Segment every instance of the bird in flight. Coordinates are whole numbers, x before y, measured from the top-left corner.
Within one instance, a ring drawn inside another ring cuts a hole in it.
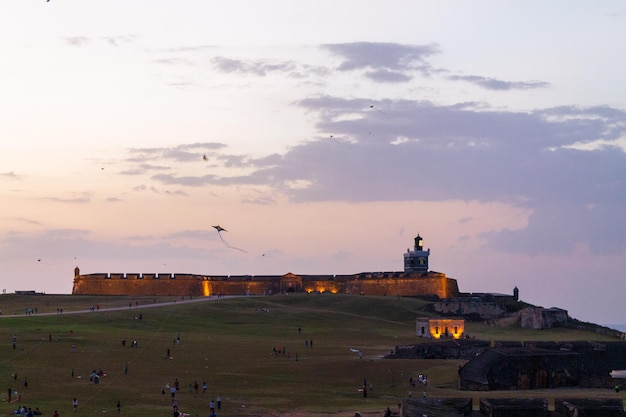
[[[211,226],[216,229],[219,237],[222,242],[226,247],[240,251],[244,253],[248,252],[238,247],[235,247],[229,244],[223,237],[221,233],[222,232],[226,232],[227,230],[220,226],[218,225],[214,225],[216,226]]]

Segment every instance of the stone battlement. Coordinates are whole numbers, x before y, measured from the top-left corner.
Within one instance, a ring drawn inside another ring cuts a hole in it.
[[[152,295],[209,296],[214,294],[235,295],[248,294],[265,295],[290,292],[344,293],[355,294],[404,296],[422,296],[429,295],[444,298],[459,296],[457,281],[437,272],[412,273],[400,272],[367,272],[350,275],[298,275],[290,273],[282,275],[240,275],[219,276],[180,273],[100,273],[81,275],[80,270],[76,267],[72,294],[89,295]]]

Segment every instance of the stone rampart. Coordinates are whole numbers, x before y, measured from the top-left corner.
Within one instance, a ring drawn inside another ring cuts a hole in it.
[[[454,297],[459,294],[457,281],[439,273],[406,274],[402,272],[363,273],[352,275],[301,275],[289,274],[273,276],[254,276],[250,275],[232,276],[210,276],[193,274],[149,273],[101,273],[81,275],[77,267],[74,278],[73,294],[88,295],[176,295],[209,296],[214,294],[235,295],[249,294],[264,295],[288,292],[302,292],[339,293],[400,296],[436,296],[442,298]]]
[[[438,313],[446,315],[471,316],[476,316],[482,319],[493,319],[502,317],[507,313],[506,309],[502,304],[495,302],[490,302],[472,299],[467,301],[459,299],[452,299],[450,300],[444,300],[433,304],[434,310]]]

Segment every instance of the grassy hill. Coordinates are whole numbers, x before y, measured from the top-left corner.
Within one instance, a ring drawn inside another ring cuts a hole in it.
[[[7,404],[7,388],[18,391],[23,405],[41,409],[49,417],[56,408],[62,417],[73,414],[83,417],[115,413],[118,399],[123,406],[120,415],[147,416],[172,416],[170,392],[162,393],[164,386],[178,379],[181,389],[176,397],[180,410],[193,416],[208,415],[208,402],[220,393],[224,404],[218,415],[251,416],[299,411],[309,413],[334,413],[341,411],[394,409],[408,393],[408,376],[423,373],[429,376],[428,396],[478,397],[486,393],[456,391],[456,371],[462,360],[390,360],[381,358],[397,345],[420,343],[415,334],[415,317],[429,314],[426,301],[408,298],[291,294],[287,296],[224,298],[186,304],[175,298],[38,295],[25,296],[7,295],[0,296],[0,382],[4,383],[0,413],[9,416],[19,403]],[[479,323],[469,323],[465,331],[477,339],[496,340],[614,340],[594,333],[564,329],[536,330],[520,329],[511,324],[489,327]],[[614,398],[616,394],[608,390],[570,390],[566,394],[592,398]],[[207,395],[187,388],[195,381],[208,384]],[[88,381],[91,371],[100,369],[105,373],[98,385]],[[359,390],[365,380],[374,387],[365,399]],[[528,392],[500,392],[488,396],[529,396]],[[553,397],[558,392],[532,392],[533,396]],[[73,413],[71,401],[75,396],[79,402],[78,412]],[[93,305],[96,311],[71,315],[75,310],[86,310]],[[36,314],[21,316],[27,308],[36,309]],[[361,349],[363,359],[349,349]],[[169,304],[156,308],[148,308],[163,301]],[[284,354],[273,355],[274,348],[284,350]],[[14,334],[17,340],[16,349],[11,346]],[[137,340],[137,348],[130,347],[133,340]],[[24,378],[28,378],[28,387],[24,388]],[[181,344],[174,344],[178,335]]]

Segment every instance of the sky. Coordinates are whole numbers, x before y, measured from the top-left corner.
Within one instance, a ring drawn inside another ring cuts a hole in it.
[[[522,300],[539,306],[565,308],[574,319],[602,324],[626,323],[626,182],[626,7],[622,1],[350,1],[236,1],[8,0],[0,3],[0,283],[2,291],[30,290],[59,294],[71,294],[74,266],[83,273],[168,272],[218,275],[344,274],[403,270],[403,255],[419,232],[430,251],[430,269],[457,279],[460,291],[510,293],[517,287]],[[215,224],[227,229],[218,235]]]

